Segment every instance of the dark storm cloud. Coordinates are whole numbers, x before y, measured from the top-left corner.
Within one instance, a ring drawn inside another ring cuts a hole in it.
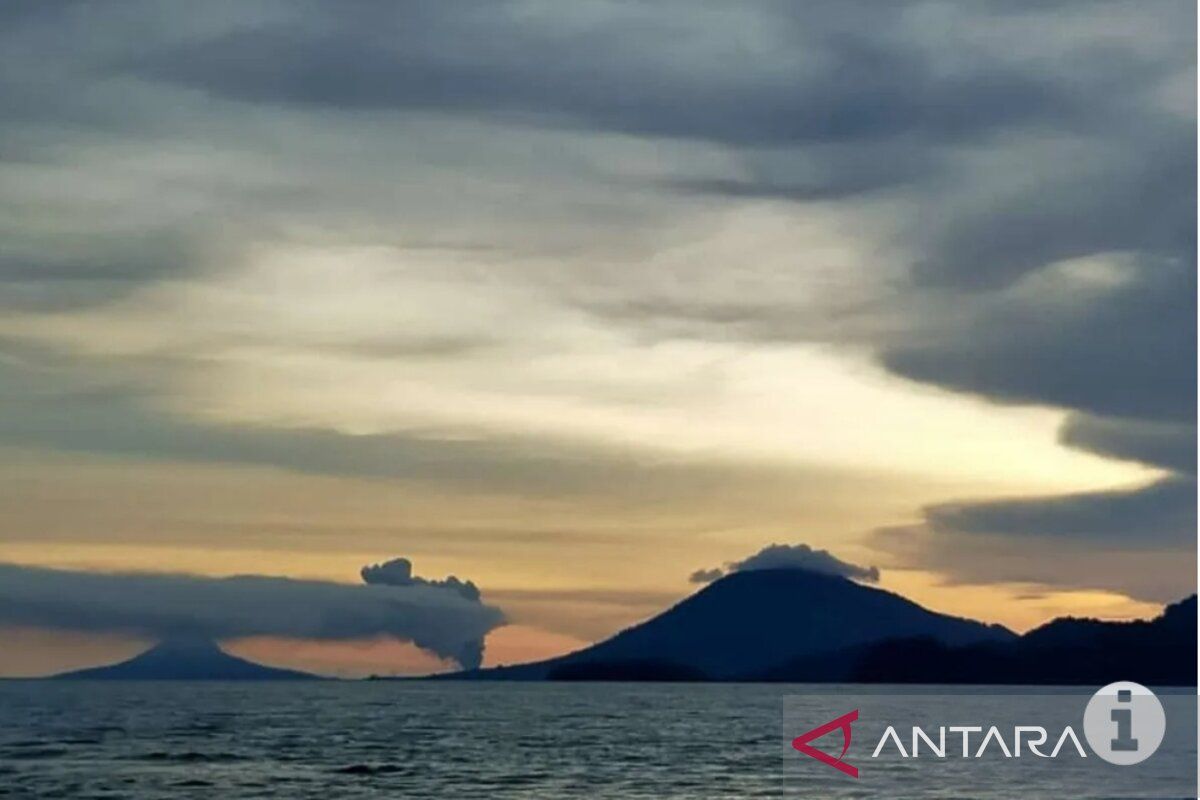
[[[1115,127],[1103,134],[1063,147],[1059,164],[1040,164],[1036,159],[1011,167],[1033,171],[1025,185],[965,202],[943,219],[931,215],[929,229],[918,236],[919,247],[928,255],[917,263],[914,271],[918,284],[984,288],[1004,285],[1054,262],[1108,252],[1129,252],[1151,257],[1186,259],[1195,254],[1196,193],[1187,176],[1196,174],[1194,123],[1147,111],[1138,127]],[[940,203],[930,203],[929,212],[941,207]]]
[[[707,4],[589,4],[540,14],[521,3],[412,3],[397,6],[376,3],[265,5],[253,10],[227,4],[204,16],[146,14],[147,44],[133,57],[126,48],[93,46],[77,54],[78,83],[119,81],[130,75],[270,107],[278,104],[346,111],[435,110],[543,124],[713,141],[731,145],[744,160],[745,175],[681,175],[664,182],[677,190],[735,196],[838,200],[889,186],[909,186],[917,213],[909,242],[919,251],[913,273],[924,283],[955,286],[996,285],[1055,260],[1107,250],[1185,253],[1192,238],[1188,181],[1176,177],[1194,173],[1191,124],[1156,107],[1153,91],[1192,60],[1181,48],[1138,49],[1093,33],[1098,22],[1125,23],[1121,4],[905,3]],[[1052,165],[1020,160],[1001,169],[1046,176],[1037,186],[998,189],[993,175],[947,176],[955,144],[987,151],[1004,134],[1035,136],[1054,133],[1077,139]],[[1185,2],[1150,3],[1141,18],[1160,29],[1187,31],[1194,12]],[[67,35],[92,22],[102,36],[130,14],[83,14],[68,4],[60,14]],[[1010,31],[1025,53],[980,36],[993,28]],[[35,63],[41,48],[29,47],[11,57],[17,66]],[[40,14],[21,34],[45,36],[47,14]],[[974,197],[948,191],[965,178],[980,189]],[[64,84],[73,60],[64,57],[51,78]],[[786,155],[760,164],[763,145]],[[28,81],[44,73],[30,67]]]
[[[986,298],[971,314],[971,297],[946,297],[946,303],[962,302],[970,313],[937,332],[935,341],[884,347],[883,364],[899,375],[1003,401],[1057,406],[1098,415],[1185,422],[1195,419],[1196,399],[1195,318],[1196,272],[1192,258],[1141,261],[1120,277],[1121,284],[1089,298],[1086,284],[1062,289],[1062,304],[1047,306],[1045,295]]]
[[[879,569],[873,566],[864,567],[839,559],[826,550],[812,548],[805,544],[787,545],[773,544],[742,560],[729,563],[723,568],[700,569],[692,573],[688,580],[693,583],[709,583],[727,574],[736,572],[775,569],[800,569],[871,582],[879,581]]]
[[[1146,486],[1052,497],[953,503],[925,509],[926,525],[937,548],[953,548],[963,536],[1002,536],[1026,543],[998,566],[992,580],[1013,574],[1013,561],[1024,559],[1034,571],[1048,540],[1077,551],[1100,546],[1125,550],[1194,549],[1196,525],[1196,278],[1194,259],[1182,254],[1176,258],[1144,261],[1099,297],[1046,309],[1040,298],[999,300],[991,309],[965,317],[965,325],[936,342],[884,350],[883,362],[897,374],[1002,401],[1059,406],[1073,411],[1059,433],[1063,444],[1112,458],[1137,462],[1168,471],[1171,475]],[[986,573],[987,557],[969,570],[974,575]],[[1099,586],[1113,579],[1111,575],[1096,576]]]
[[[1043,537],[1069,539],[1096,545],[1140,549],[1193,546],[1195,541],[1197,492],[1195,480],[1171,478],[1157,481],[1143,488],[1010,500],[942,504],[924,510],[927,524],[936,531],[966,534],[996,534],[1012,537],[1015,545],[1020,541],[1031,542]]]
[[[741,145],[882,138],[908,134],[953,139],[1035,119],[1066,120],[1087,112],[1077,87],[1011,61],[964,58],[953,71],[940,68],[924,44],[887,31],[904,10],[890,5],[816,3],[794,10],[772,3],[745,5],[736,10],[685,3],[646,5],[599,4],[549,15],[532,14],[518,3],[423,4],[312,7],[271,24],[247,27],[138,58],[123,65],[136,73],[199,88],[238,100],[326,106],[339,109],[437,110],[531,117],[538,121],[641,135],[705,139]],[[773,25],[773,31],[742,47],[714,36],[723,26],[741,23],[750,30]]]
[[[486,634],[505,621],[500,611],[447,588],[428,585],[393,586],[344,584],[253,575],[219,578],[157,573],[95,573],[0,564],[0,624],[79,631],[118,632],[160,638],[184,635],[218,639],[264,635],[331,640],[349,640],[391,635],[468,667],[479,666]]]
[[[1196,429],[1194,425],[1097,417],[1075,413],[1066,421],[1060,432],[1061,441],[1066,445],[1117,459],[1134,461],[1188,475],[1195,475],[1197,466]]]

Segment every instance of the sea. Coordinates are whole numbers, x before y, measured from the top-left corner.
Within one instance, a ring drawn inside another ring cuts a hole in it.
[[[804,700],[806,687],[775,684],[480,683],[403,681],[317,682],[104,682],[0,681],[0,798],[273,798],[334,800],[344,798],[748,798],[957,797],[1121,797],[1117,784],[1097,786],[1066,777],[1028,786],[997,770],[1015,763],[1001,758],[951,765],[938,772],[935,763],[896,759],[872,766],[871,781],[855,779],[792,750],[791,741],[807,723],[826,722],[828,711],[853,703],[854,687],[821,687],[815,701]],[[1159,786],[1165,796],[1195,796],[1195,739],[1168,756],[1191,784],[1139,782],[1142,790]],[[855,741],[845,759],[862,763],[865,777],[873,741]],[[1011,704],[1002,699],[980,700],[1000,717]],[[789,719],[788,703],[803,710],[804,720]],[[871,687],[875,696],[889,697],[890,687]],[[896,698],[912,690],[894,686]]]

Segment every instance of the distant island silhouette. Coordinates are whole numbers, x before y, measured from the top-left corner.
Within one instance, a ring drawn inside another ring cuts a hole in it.
[[[1197,603],[1195,595],[1169,606],[1156,619],[1120,622],[1060,617],[1019,637],[1005,627],[933,612],[901,596],[842,577],[796,568],[738,571],[717,580],[662,613],[585,649],[543,661],[430,676],[430,680],[753,682],[1092,685],[1127,679],[1150,685],[1196,685]],[[210,640],[187,637],[167,640],[125,662],[53,676],[66,680],[314,680],[320,676],[262,665],[230,655]]]
[[[212,680],[235,681],[275,680],[320,680],[319,676],[293,670],[268,667],[226,653],[213,641],[202,638],[187,637],[166,640],[130,659],[116,664],[67,672],[52,677],[61,680]]]

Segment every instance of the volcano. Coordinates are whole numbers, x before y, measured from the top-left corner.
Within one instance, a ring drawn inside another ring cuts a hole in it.
[[[800,569],[771,569],[736,572],[721,578],[661,614],[590,647],[554,659],[528,664],[459,673],[447,677],[486,679],[595,679],[607,673],[634,675],[645,681],[661,674],[670,678],[726,680],[755,675],[790,660],[900,638],[925,637],[949,647],[1014,640],[1016,635],[1002,626],[936,613],[898,595],[841,577]]]
[[[110,665],[62,673],[53,678],[65,680],[209,680],[232,681],[278,680],[316,680],[318,676],[298,671],[268,667],[228,654],[214,642],[207,639],[185,638],[166,640],[128,660]]]

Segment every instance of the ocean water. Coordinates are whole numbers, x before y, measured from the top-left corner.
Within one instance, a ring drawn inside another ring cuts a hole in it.
[[[719,798],[880,796],[880,791],[836,773],[793,752],[784,707],[797,688],[783,685],[558,684],[399,682],[245,683],[133,683],[0,681],[0,797],[123,798],[537,798]],[[902,765],[885,794],[891,796],[1039,797],[983,771],[971,791],[938,792],[936,783],[914,783],[911,765]]]

